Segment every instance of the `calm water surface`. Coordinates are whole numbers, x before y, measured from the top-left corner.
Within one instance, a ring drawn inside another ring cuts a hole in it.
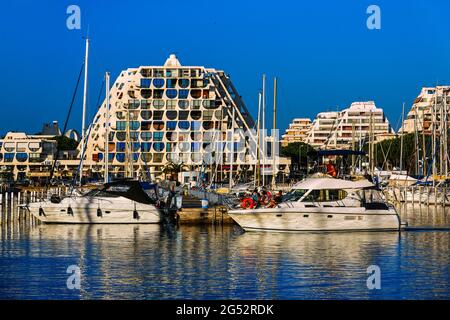
[[[238,226],[184,227],[176,228],[154,225],[93,225],[89,226],[65,225],[43,225],[32,228],[22,225],[1,225],[0,274],[0,299],[450,299],[450,231],[414,231],[404,232],[296,234],[268,233],[244,233]],[[400,208],[402,217],[414,226],[450,227],[450,210],[415,208]],[[381,270],[381,290],[369,290],[365,284],[368,276],[366,272],[368,265],[378,265]],[[75,264],[81,269],[81,289],[67,289],[67,267]]]

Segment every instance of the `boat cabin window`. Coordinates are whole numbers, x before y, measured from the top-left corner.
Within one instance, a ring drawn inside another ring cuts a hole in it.
[[[304,198],[303,202],[318,202],[337,201],[342,200],[347,196],[347,192],[345,190],[333,189],[325,189],[323,190],[313,190]]]
[[[291,190],[291,191],[284,195],[283,195],[282,199],[283,203],[285,201],[296,201],[300,200],[303,196],[308,190],[298,189],[294,189],[296,190]]]

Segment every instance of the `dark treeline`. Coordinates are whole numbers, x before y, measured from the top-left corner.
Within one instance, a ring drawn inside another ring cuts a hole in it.
[[[408,133],[403,136],[403,165],[402,163],[403,170],[407,170],[411,174],[416,174],[416,169],[418,161],[421,163],[424,157],[423,152],[425,146],[426,153],[425,158],[427,167],[430,165],[432,152],[431,153],[432,145],[432,140],[430,136],[423,136],[420,132],[417,136],[417,141],[414,133]],[[400,165],[401,143],[401,136],[379,142],[374,145],[374,155],[376,166],[381,169],[390,170],[394,168],[394,167],[398,169]],[[368,152],[368,146],[366,145],[365,151]]]

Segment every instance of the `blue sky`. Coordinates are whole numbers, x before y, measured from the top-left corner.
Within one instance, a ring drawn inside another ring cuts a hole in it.
[[[84,54],[83,36],[89,26],[91,40],[89,115],[93,116],[104,72],[110,70],[113,80],[124,68],[142,65],[161,65],[170,53],[176,53],[183,65],[202,65],[224,70],[229,74],[252,114],[257,116],[257,94],[261,87],[261,75],[266,72],[268,79],[268,109],[272,108],[272,77],[278,76],[278,126],[284,130],[293,117],[314,117],[319,111],[343,109],[356,100],[373,100],[384,109],[393,126],[397,127],[403,101],[410,105],[422,87],[450,83],[450,2],[443,0],[384,1],[376,0],[302,2],[296,1],[132,1],[73,1],[17,1],[3,2],[0,14],[0,65],[3,76],[0,80],[0,135],[10,130],[33,133],[39,131],[43,122],[55,120],[64,121]],[[69,30],[66,26],[66,9],[71,3],[81,7],[81,30]],[[366,26],[366,9],[371,3],[381,7],[381,30],[369,30]],[[81,89],[68,127],[79,129],[81,125]],[[271,124],[271,114],[266,119]]]

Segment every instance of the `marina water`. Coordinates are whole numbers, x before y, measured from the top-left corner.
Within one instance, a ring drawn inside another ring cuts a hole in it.
[[[450,228],[449,210],[438,207],[403,207],[399,208],[402,218],[415,227],[438,227],[444,230],[392,232],[326,233],[289,234],[285,233],[245,233],[237,226],[216,225],[204,226],[131,225],[32,225],[19,222],[1,224],[0,273],[0,299],[450,299],[450,232],[443,229]],[[367,285],[367,268],[372,265],[379,266],[381,274],[381,289],[369,289]],[[80,289],[70,289],[67,284],[72,273],[67,269],[72,265],[80,270]]]

